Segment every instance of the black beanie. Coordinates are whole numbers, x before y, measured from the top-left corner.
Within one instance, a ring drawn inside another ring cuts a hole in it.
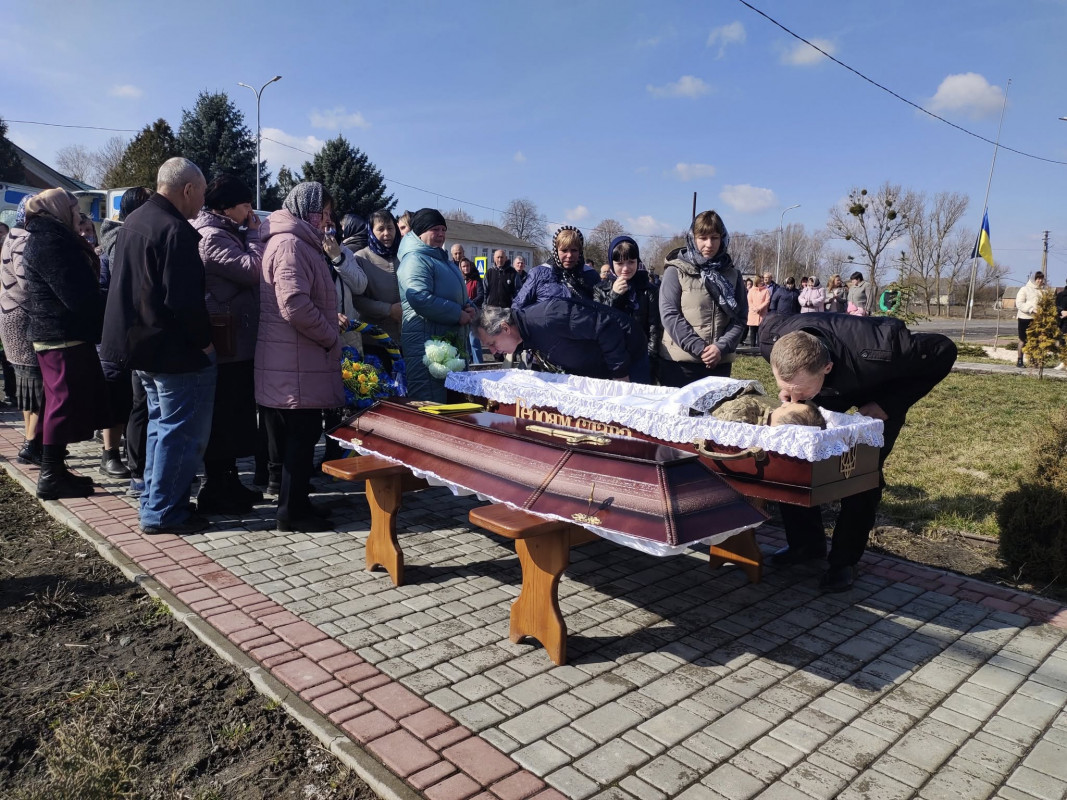
[[[418,236],[432,228],[439,225],[447,227],[447,223],[444,217],[438,210],[431,208],[423,208],[416,212],[411,218],[411,230]]]
[[[252,192],[241,180],[231,175],[223,175],[214,178],[205,190],[205,206],[210,209],[222,211],[242,204],[252,202]]]

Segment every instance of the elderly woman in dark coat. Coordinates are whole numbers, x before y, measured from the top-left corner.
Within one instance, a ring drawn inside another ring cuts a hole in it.
[[[205,270],[207,307],[212,319],[217,357],[217,378],[211,430],[204,458],[205,478],[197,498],[198,510],[204,513],[246,514],[255,503],[262,500],[262,493],[246,488],[239,479],[236,460],[256,453],[257,427],[253,364],[259,319],[259,298],[263,249],[259,236],[260,220],[252,211],[252,193],[239,179],[224,174],[207,185],[204,207],[192,224],[201,235],[199,249]]]
[[[103,299],[99,289],[99,260],[92,246],[76,232],[80,214],[77,198],[62,189],[51,189],[36,196],[27,203],[27,229],[32,235],[25,252],[25,272],[30,308],[29,334],[40,363],[45,394],[45,408],[42,418],[42,463],[36,493],[41,500],[89,496],[93,493],[92,480],[70,475],[64,464],[65,446],[71,443],[91,439],[98,422],[97,416],[105,401],[104,379],[95,345],[100,341],[103,319]]]

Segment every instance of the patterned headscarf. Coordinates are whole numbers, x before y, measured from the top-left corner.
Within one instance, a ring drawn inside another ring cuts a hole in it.
[[[564,225],[557,230],[553,237],[552,244],[552,256],[551,263],[565,272],[569,271],[563,265],[558,254],[558,241],[561,234],[566,231],[572,231],[577,234],[579,246],[579,264],[578,271],[584,268],[585,263],[584,250],[584,237],[579,228],[569,225]]]
[[[720,247],[717,253],[710,257],[704,257],[697,248],[692,225],[686,235],[687,248],[679,255],[681,259],[697,268],[708,292],[732,320],[740,319],[740,312],[733,285],[722,275],[722,271],[732,266],[732,260],[728,252],[730,237],[724,225]]]
[[[283,203],[283,208],[295,216],[310,223],[318,231],[321,227],[324,204],[324,188],[322,184],[317,182],[303,182],[296,185],[289,193]]]
[[[36,195],[31,194],[23,197],[18,204],[14,220],[14,227],[21,228],[25,228],[26,218],[26,207],[29,200]]]
[[[592,287],[585,282],[583,275],[586,269],[584,251],[584,237],[577,227],[566,225],[558,229],[552,239],[552,261],[553,271],[558,280],[570,290],[573,296],[592,300]],[[577,235],[579,248],[578,265],[569,269],[564,267],[558,253],[558,241],[563,231],[574,231]]]

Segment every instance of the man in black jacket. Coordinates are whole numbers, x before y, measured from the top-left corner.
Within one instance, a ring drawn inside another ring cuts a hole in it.
[[[644,335],[626,314],[602,305],[574,299],[550,298],[523,310],[483,306],[476,321],[479,340],[495,354],[510,355],[522,348],[531,368],[539,371],[559,372],[586,377],[649,383],[649,362]]]
[[[950,373],[958,351],[951,340],[940,334],[910,333],[902,321],[886,317],[859,317],[842,314],[816,313],[792,316],[769,314],[759,328],[761,354],[770,362],[783,402],[801,402],[811,399],[824,408],[844,413],[854,406],[864,415],[884,421],[884,443],[879,456],[879,487],[842,499],[828,560],[830,565],[820,584],[824,592],[848,591],[855,577],[855,567],[864,552],[884,487],[882,468],[906,420],[907,411]],[[826,547],[821,508],[780,504],[788,546],[772,555],[772,564],[788,565],[825,557]]]
[[[510,307],[517,292],[516,271],[512,266],[508,264],[505,252],[499,249],[494,252],[492,265],[486,270],[485,281],[485,305],[504,308]]]
[[[189,490],[206,447],[212,415],[215,380],[215,356],[205,298],[205,272],[199,253],[200,236],[188,221],[203,207],[206,180],[194,163],[180,157],[167,160],[158,170],[156,194],[127,217],[116,243],[100,353],[102,359],[130,367],[147,393],[149,413],[144,490],[140,502],[140,525],[144,533],[192,533],[206,528],[207,522],[189,511]]]

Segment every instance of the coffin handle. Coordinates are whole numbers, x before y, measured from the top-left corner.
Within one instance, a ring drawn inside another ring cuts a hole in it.
[[[693,444],[695,445],[699,454],[712,460],[725,461],[741,460],[748,458],[752,458],[758,463],[765,461],[767,457],[766,453],[761,447],[749,447],[735,453],[718,452],[707,448],[704,441],[700,440],[694,440]]]

